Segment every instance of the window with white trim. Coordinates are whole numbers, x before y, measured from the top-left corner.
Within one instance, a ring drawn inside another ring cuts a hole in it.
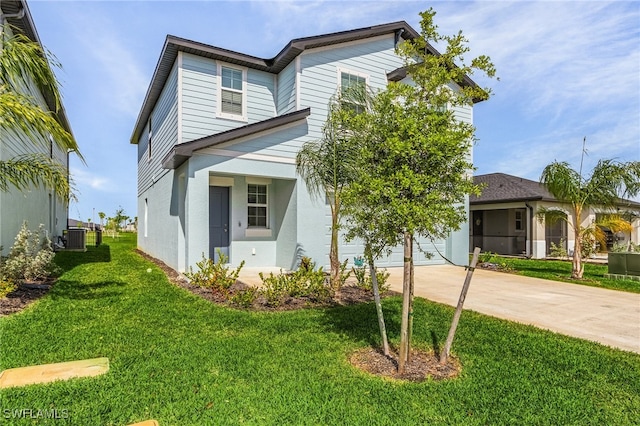
[[[267,185],[255,184],[248,184],[248,196],[247,200],[248,212],[248,227],[267,228],[268,220],[268,194]]]
[[[219,64],[218,67],[218,117],[240,120],[246,120],[246,69],[242,68],[236,68]]]
[[[341,92],[343,95],[351,88],[355,88],[359,87],[366,88],[368,85],[368,75],[344,69],[338,68],[339,87]],[[355,102],[343,102],[343,106],[353,109],[356,113],[360,113],[364,111],[364,106]]]

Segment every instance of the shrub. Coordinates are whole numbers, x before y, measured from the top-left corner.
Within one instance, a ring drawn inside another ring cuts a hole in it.
[[[479,259],[480,263],[490,263],[493,259],[493,253],[490,251],[485,252],[481,253]]]
[[[346,260],[340,265],[339,280],[339,287],[342,287],[350,276],[352,271],[351,270],[347,271],[346,272],[347,268],[348,259],[344,259]]]
[[[16,281],[23,280],[34,281],[45,280],[57,274],[60,270],[55,264],[53,260],[55,255],[51,246],[51,242],[45,231],[44,225],[40,225],[38,231],[30,231],[25,221],[15,239],[14,244],[8,256],[1,265],[0,279],[4,281]]]
[[[9,279],[0,278],[0,298],[4,297],[15,290],[17,287],[14,281]]]
[[[251,306],[258,296],[259,292],[257,287],[249,287],[249,288],[241,290],[234,294],[230,299],[231,303],[232,303],[243,308],[247,308]]]
[[[288,294],[288,275],[281,271],[278,275],[274,275],[271,271],[266,278],[262,272],[258,273],[263,283],[260,293],[264,296],[267,304],[271,306],[277,306],[281,304],[284,299]]]
[[[311,271],[315,269],[315,264],[310,257],[304,256],[300,258],[300,264],[298,269],[301,269],[307,271]]]
[[[214,262],[213,260],[202,255],[203,259],[196,263],[198,270],[194,273],[193,268],[189,267],[189,272],[184,273],[191,283],[200,287],[207,288],[227,294],[229,288],[234,284],[238,277],[241,270],[245,263],[244,259],[241,263],[235,270],[231,270],[227,263],[229,258],[218,249],[218,261]]]
[[[367,274],[367,269],[363,266],[361,267],[355,267],[352,269],[356,278],[358,287],[360,287],[368,291],[373,291],[373,283],[370,274]],[[387,282],[390,274],[386,269],[380,270],[375,266],[375,271],[377,279],[379,291],[381,294],[389,290],[390,286]]]
[[[550,257],[567,258],[568,256],[567,250],[564,247],[565,243],[564,239],[560,239],[558,246],[553,242],[550,243]]]
[[[291,273],[284,273],[281,271],[276,276],[271,272],[267,278],[262,272],[259,275],[263,283],[261,293],[269,306],[278,306],[288,297],[306,297],[321,301],[326,300],[332,296],[332,291],[328,284],[328,280],[326,275],[321,266],[318,270],[300,268],[296,271]]]

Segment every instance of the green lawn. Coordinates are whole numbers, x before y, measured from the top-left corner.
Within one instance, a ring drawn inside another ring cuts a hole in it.
[[[0,319],[0,369],[29,365],[108,356],[112,369],[104,376],[3,390],[0,401],[4,424],[34,424],[34,420],[6,418],[9,409],[67,409],[68,420],[38,420],[36,424],[123,425],[155,417],[163,425],[270,424],[351,424],[380,425],[453,424],[640,424],[640,356],[469,312],[463,313],[453,349],[464,367],[460,378],[443,382],[401,383],[372,377],[350,366],[346,358],[353,350],[379,342],[374,304],[292,312],[253,313],[218,307],[168,283],[162,272],[133,252],[135,243],[132,235],[124,235],[118,240],[106,239],[104,245],[84,253],[61,253],[58,259],[66,271],[49,295],[23,313]],[[415,313],[415,346],[427,348],[443,344],[454,309],[417,299]],[[391,337],[398,336],[401,299],[396,297],[383,301]]]
[[[512,269],[514,273],[521,275],[571,283],[636,293],[640,293],[640,282],[631,280],[620,280],[608,279],[603,276],[607,273],[607,265],[586,263],[582,280],[575,280],[570,278],[572,267],[571,261],[512,258],[507,258],[494,255],[489,262],[505,265]]]

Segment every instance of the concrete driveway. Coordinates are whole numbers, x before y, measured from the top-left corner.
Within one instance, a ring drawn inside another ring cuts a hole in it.
[[[640,294],[609,290],[478,269],[474,272],[464,308],[492,316],[535,326],[563,334],[593,341],[624,350],[640,353]],[[444,265],[415,267],[415,295],[433,301],[456,306],[466,274],[465,268]],[[402,292],[402,268],[389,268],[391,289]]]

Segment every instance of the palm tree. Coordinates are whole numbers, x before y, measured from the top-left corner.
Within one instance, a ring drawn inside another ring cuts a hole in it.
[[[624,163],[612,160],[600,160],[592,171],[590,178],[583,178],[582,171],[575,171],[565,162],[554,162],[545,167],[540,178],[541,182],[557,200],[571,206],[572,220],[570,221],[557,210],[542,209],[538,211],[538,217],[547,217],[550,221],[565,220],[572,226],[574,234],[574,248],[572,262],[572,278],[579,279],[583,278],[584,267],[582,263],[582,249],[583,239],[593,232],[592,227],[582,227],[582,213],[591,206],[599,206],[603,208],[613,208],[619,202],[621,196],[636,196],[640,191],[640,161],[633,161]]]
[[[61,96],[59,90],[59,83],[50,66],[61,67],[52,54],[22,34],[18,30],[8,26],[0,26],[0,129],[8,132],[26,143],[39,144],[43,150],[49,150],[49,144],[53,143],[65,152],[74,152],[82,159],[75,139],[60,123],[57,117],[61,104]],[[36,153],[0,161],[0,191],[8,191],[11,184],[21,191],[33,186],[40,186],[52,188],[56,194],[66,200],[72,195],[67,169],[62,165],[43,153]],[[35,98],[27,94],[32,87],[44,95],[52,98],[55,106],[55,111],[47,111],[39,106]]]
[[[103,222],[106,216],[107,215],[103,212],[98,212],[98,215],[100,219],[100,227],[103,228]]]
[[[311,195],[323,201],[327,200],[331,209],[331,238],[329,255],[331,270],[331,281],[333,288],[337,290],[340,285],[340,263],[338,251],[338,236],[341,214],[341,197],[343,191],[353,178],[353,161],[352,137],[342,124],[354,114],[352,108],[353,102],[345,102],[344,92],[333,97],[329,104],[329,111],[327,121],[323,127],[321,140],[308,142],[303,145],[296,158],[296,171],[303,179]],[[349,96],[353,98],[354,89]]]

